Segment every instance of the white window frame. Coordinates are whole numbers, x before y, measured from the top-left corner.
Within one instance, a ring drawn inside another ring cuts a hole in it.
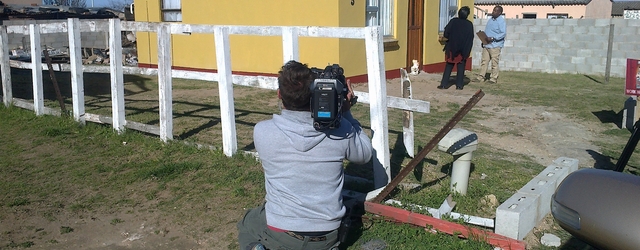
[[[393,37],[394,27],[394,18],[393,14],[394,6],[393,7],[394,0],[366,0],[365,21],[365,26],[381,26],[383,33],[385,37]]]
[[[181,22],[182,20],[181,0],[162,0],[161,3],[162,21],[167,22]]]
[[[449,21],[457,15],[458,7],[458,0],[440,0],[439,19],[439,32],[444,32],[444,30]]]

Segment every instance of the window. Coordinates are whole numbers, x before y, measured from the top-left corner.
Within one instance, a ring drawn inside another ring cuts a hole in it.
[[[446,26],[451,19],[456,16],[458,8],[458,0],[440,0],[439,21],[439,32],[444,32],[444,30]]]
[[[182,20],[181,5],[181,0],[162,0],[162,10],[161,8],[162,16],[162,20],[166,22],[181,22]]]
[[[535,19],[537,18],[537,14],[535,13],[522,13],[523,20],[524,19]]]
[[[548,19],[558,19],[567,18],[569,17],[567,13],[548,13],[547,16]]]
[[[366,26],[381,26],[384,36],[393,36],[393,0],[366,0]]]

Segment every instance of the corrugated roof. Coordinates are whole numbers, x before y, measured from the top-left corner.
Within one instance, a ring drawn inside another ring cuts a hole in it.
[[[614,1],[612,5],[612,11],[611,15],[614,16],[621,16],[624,14],[624,10],[640,10],[640,1],[622,1],[620,2]]]
[[[476,5],[554,5],[558,6],[563,5],[585,5],[589,4],[592,0],[475,0],[474,3]]]

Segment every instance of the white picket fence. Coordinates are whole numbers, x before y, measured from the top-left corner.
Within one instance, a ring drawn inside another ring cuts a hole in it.
[[[370,103],[371,128],[373,133],[372,142],[376,155],[374,166],[374,185],[378,189],[367,196],[375,196],[390,180],[390,160],[387,107],[416,112],[430,113],[429,102],[403,98],[387,96],[382,34],[379,27],[352,28],[348,27],[286,26],[241,26],[195,25],[172,23],[125,22],[118,19],[82,21],[70,18],[66,22],[9,26],[2,26],[0,44],[0,59],[2,78],[3,101],[6,106],[13,105],[33,110],[37,115],[48,114],[59,114],[60,111],[44,107],[43,94],[42,71],[49,68],[38,60],[32,60],[32,63],[9,61],[8,32],[29,35],[31,44],[31,58],[41,58],[42,52],[40,39],[41,34],[56,33],[68,33],[69,41],[70,64],[55,65],[54,70],[71,72],[73,119],[83,124],[87,121],[111,124],[116,131],[121,132],[128,128],[159,135],[160,139],[166,142],[173,139],[172,102],[172,78],[194,79],[218,82],[219,90],[224,153],[229,157],[238,151],[233,98],[233,84],[276,90],[278,85],[276,77],[232,75],[229,35],[282,36],[283,62],[299,60],[298,37],[310,37],[364,39],[365,43],[369,92],[355,92],[360,103]],[[123,74],[157,75],[159,87],[159,127],[125,120],[125,114]],[[209,73],[179,70],[172,70],[171,47],[171,34],[189,35],[193,33],[205,33],[214,35],[217,66],[217,73]],[[158,47],[158,68],[123,67],[122,60],[121,31],[133,31],[157,33]],[[112,117],[85,113],[83,72],[102,73],[110,73],[111,79]],[[109,30],[110,67],[82,65],[80,32],[94,32]],[[34,98],[33,103],[12,97],[10,67],[32,69]]]

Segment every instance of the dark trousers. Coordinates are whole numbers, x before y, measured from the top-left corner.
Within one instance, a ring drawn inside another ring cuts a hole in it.
[[[456,86],[461,88],[464,87],[464,74],[466,62],[466,59],[464,59],[458,63],[457,64]],[[441,86],[445,87],[449,86],[449,79],[453,68],[455,64],[456,63],[451,63],[447,62],[443,73],[443,77],[441,81]]]
[[[253,242],[258,242],[264,245],[267,249],[278,250],[304,250],[308,249],[321,250],[338,249],[338,229],[334,230],[326,235],[326,240],[322,241],[310,241],[310,237],[306,236],[301,239],[291,236],[284,232],[277,232],[272,230],[267,227],[264,204],[256,208],[247,211],[242,219],[237,225],[239,235],[238,237],[240,250],[245,250],[248,245]]]

